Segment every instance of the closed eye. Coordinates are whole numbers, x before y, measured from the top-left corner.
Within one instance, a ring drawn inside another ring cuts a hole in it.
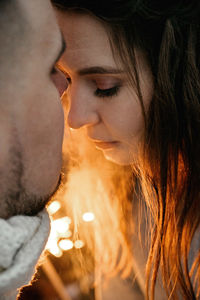
[[[119,85],[108,89],[100,89],[98,88],[95,92],[95,96],[104,98],[105,97],[109,97],[116,96],[118,93],[120,89],[120,86]]]

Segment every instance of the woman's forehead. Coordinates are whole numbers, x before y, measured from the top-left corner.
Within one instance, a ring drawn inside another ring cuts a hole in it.
[[[74,49],[82,47],[95,46],[104,46],[109,45],[109,38],[105,28],[102,22],[98,21],[96,18],[86,14],[69,13],[57,12],[58,20],[66,39],[69,44],[70,42],[69,48],[72,44]]]
[[[74,65],[77,65],[77,67],[85,67],[107,65],[111,67],[115,67],[115,63],[112,52],[108,35],[105,28],[101,22],[90,16],[86,14],[85,15],[81,14],[72,13],[58,13],[58,17],[61,28],[67,43],[67,49],[62,59],[63,60]]]

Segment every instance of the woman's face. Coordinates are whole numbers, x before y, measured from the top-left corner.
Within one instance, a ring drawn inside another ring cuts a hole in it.
[[[140,102],[133,87],[129,85],[126,72],[114,60],[106,30],[100,21],[86,14],[58,12],[58,19],[67,44],[67,50],[61,59],[59,64],[69,80],[69,86],[66,92],[68,97],[69,104],[68,122],[70,127],[74,129],[85,127],[88,138],[94,143],[94,146],[102,151],[106,159],[122,165],[130,164],[137,156],[139,144],[143,135],[144,125]],[[141,87],[145,108],[147,109],[152,96],[152,92],[153,86],[151,73],[143,55],[138,52],[137,57],[139,68],[139,74],[141,83]]]

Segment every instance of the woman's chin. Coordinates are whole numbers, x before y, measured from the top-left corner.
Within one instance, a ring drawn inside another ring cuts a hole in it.
[[[125,155],[118,153],[116,155],[112,153],[113,154],[106,152],[104,152],[104,157],[109,161],[122,166],[130,165],[133,161],[130,156],[126,155]]]

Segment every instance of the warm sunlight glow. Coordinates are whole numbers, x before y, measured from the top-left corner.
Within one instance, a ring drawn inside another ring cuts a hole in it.
[[[95,148],[93,143],[88,138],[88,133],[87,128],[83,127],[81,132],[78,130],[71,131],[66,129],[64,143],[64,161],[66,172],[66,181],[63,185],[56,199],[59,200],[63,207],[63,211],[59,210],[60,216],[68,215],[72,218],[65,219],[69,226],[67,231],[63,233],[57,233],[66,230],[66,225],[62,231],[62,226],[56,226],[57,242],[58,247],[62,250],[74,249],[68,253],[72,255],[72,260],[76,260],[73,254],[79,251],[80,248],[87,250],[86,252],[91,254],[88,260],[89,265],[95,257],[95,266],[100,266],[101,270],[101,274],[112,272],[117,270],[121,272],[124,268],[129,271],[131,264],[129,263],[132,258],[132,254],[125,235],[125,229],[130,216],[130,233],[133,229],[131,218],[132,205],[129,200],[129,195],[131,191],[130,184],[133,180],[133,172],[132,167],[122,167],[107,161],[102,153]],[[85,259],[84,255],[80,254],[80,261]],[[123,251],[123,257],[119,256]],[[127,220],[124,218],[127,214]],[[66,104],[66,110],[68,109]],[[89,261],[91,256],[91,262]]]
[[[83,247],[84,247],[84,242],[81,240],[76,240],[74,243],[74,247],[77,249],[79,249]]]
[[[52,215],[56,213],[61,207],[61,206],[60,202],[56,201],[53,201],[48,207],[47,209],[49,214]]]
[[[59,242],[59,246],[62,250],[67,251],[65,250],[69,250],[73,248],[73,242],[71,240],[67,239],[64,239]]]
[[[93,213],[91,212],[87,212],[85,213],[84,213],[82,217],[85,222],[89,222],[93,221],[95,217]]]

